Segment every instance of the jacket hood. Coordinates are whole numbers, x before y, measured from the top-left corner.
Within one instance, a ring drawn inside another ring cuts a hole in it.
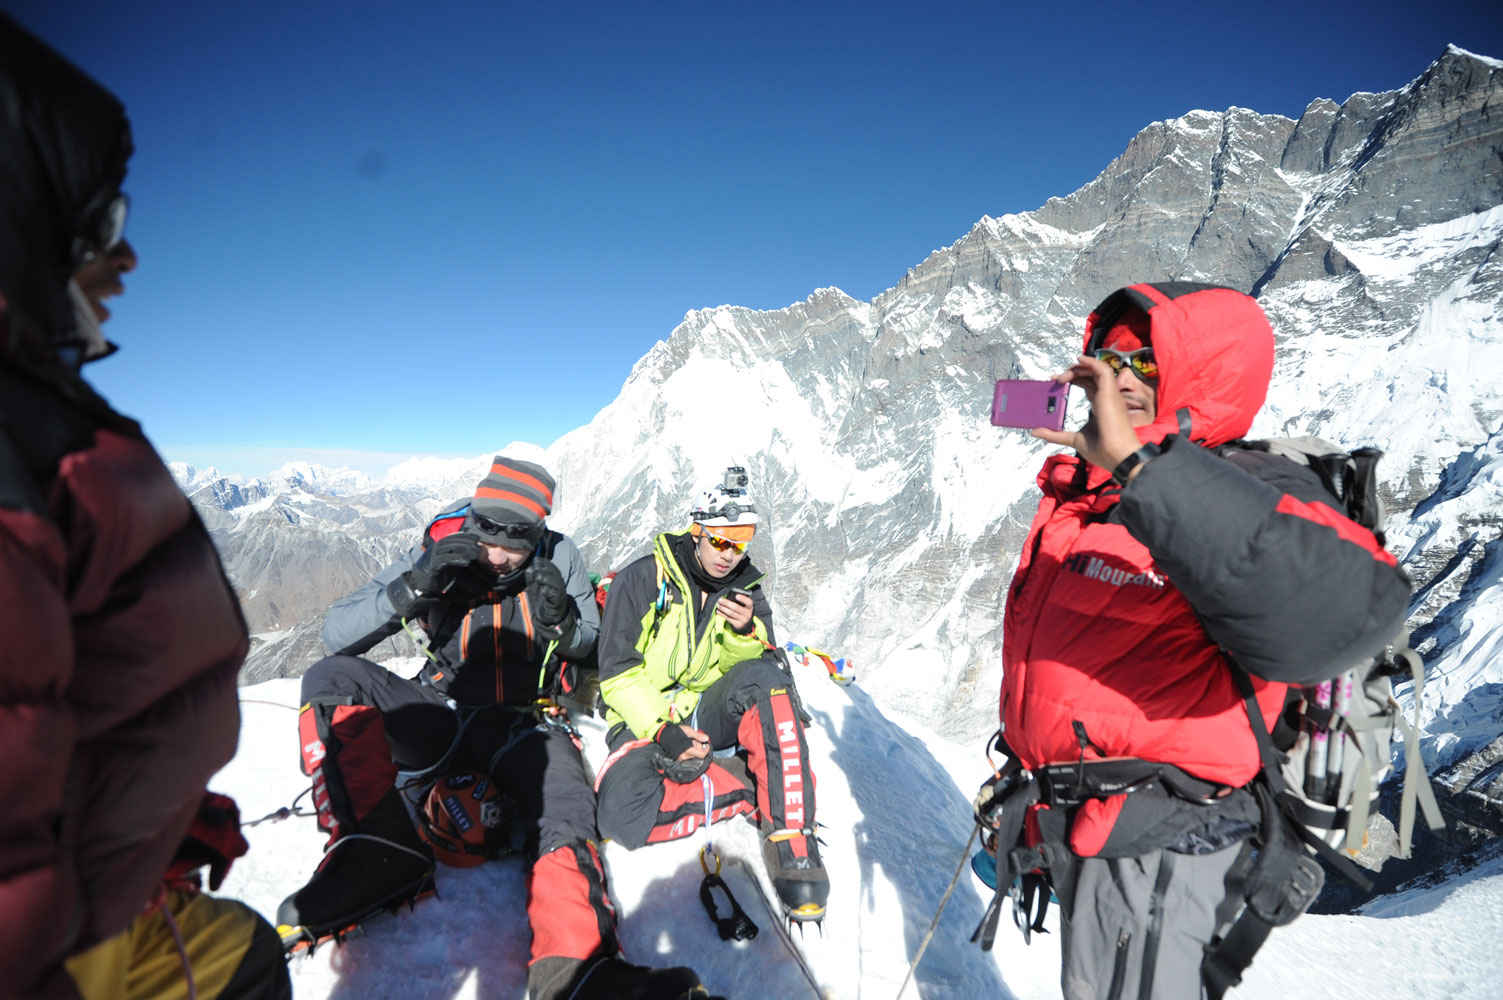
[[[0,12],[0,151],[0,291],[0,295],[27,323],[58,346],[73,339],[77,324],[67,285],[74,268],[73,241],[87,230],[86,212],[102,191],[112,196],[120,188],[132,147],[129,125],[120,100],[6,15]]]
[[[1159,370],[1155,422],[1137,429],[1141,441],[1155,443],[1176,432],[1211,448],[1245,436],[1265,399],[1273,368],[1274,342],[1272,328],[1255,298],[1230,288],[1184,282],[1139,284],[1118,290],[1104,300],[1087,318],[1083,350],[1090,355],[1117,319],[1132,306],[1143,310],[1150,319],[1150,338]]]

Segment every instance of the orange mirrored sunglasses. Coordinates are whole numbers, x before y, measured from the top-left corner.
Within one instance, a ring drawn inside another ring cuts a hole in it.
[[[706,531],[704,536],[712,547],[721,552],[733,551],[739,554],[744,553],[750,542],[736,541],[724,538]]]

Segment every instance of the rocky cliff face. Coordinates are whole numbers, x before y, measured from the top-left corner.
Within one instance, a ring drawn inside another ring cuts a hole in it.
[[[1385,448],[1384,489],[1395,515],[1390,544],[1418,581],[1418,633],[1441,675],[1470,676],[1486,650],[1481,633],[1460,624],[1477,607],[1485,557],[1499,546],[1498,430],[1503,413],[1503,117],[1503,63],[1451,49],[1403,91],[1313,102],[1298,121],[1236,108],[1150,124],[1092,183],[1031,213],[984,219],[869,303],[826,288],[783,310],[759,312],[731,306],[694,311],[635,366],[616,401],[541,456],[563,485],[554,525],[572,534],[602,573],[643,552],[655,530],[684,526],[690,497],[733,461],[747,467],[768,522],[751,555],[768,574],[782,636],[854,656],[862,684],[883,701],[964,739],[994,726],[1003,593],[1034,506],[1033,476],[1049,448],[987,421],[993,379],[1048,376],[1074,356],[1087,311],[1115,288],[1141,280],[1203,280],[1256,292],[1273,321],[1280,346],[1275,380],[1256,434],[1317,434],[1347,445]],[[488,455],[442,484],[375,485],[334,497],[280,487],[202,488],[197,495],[263,641],[247,666],[247,678],[301,672],[317,652],[311,637],[323,609],[407,543],[438,504],[469,491]],[[1470,687],[1439,684],[1431,721],[1503,709],[1496,688],[1480,696]],[[1431,746],[1451,761],[1498,736],[1492,732]]]
[[[1385,487],[1399,518],[1392,539],[1426,590],[1427,615],[1455,599],[1473,558],[1451,563],[1464,540],[1497,537],[1489,512],[1495,489],[1462,459],[1496,435],[1503,397],[1484,372],[1500,370],[1498,244],[1503,235],[1503,117],[1498,116],[1499,64],[1452,49],[1403,92],[1313,102],[1298,122],[1239,109],[1150,124],[1094,182],[1029,214],[982,220],[956,244],[935,253],[869,304],[826,288],[788,309],[761,313],[730,307],[695,312],[637,366],[616,403],[551,449],[575,500],[565,514],[601,565],[618,565],[644,545],[651,527],[683,522],[684,496],[731,458],[747,463],[774,518],[753,556],[776,573],[775,593],[787,632],[855,655],[871,689],[955,732],[990,726],[1002,593],[1032,508],[1031,479],[1046,449],[985,419],[993,378],[1044,376],[1073,355],[1086,312],[1112,289],[1144,279],[1209,281],[1257,291],[1279,334],[1279,364],[1260,434],[1316,433],[1346,444],[1374,443],[1386,450]],[[1423,526],[1407,518],[1444,480],[1450,496],[1471,498]]]

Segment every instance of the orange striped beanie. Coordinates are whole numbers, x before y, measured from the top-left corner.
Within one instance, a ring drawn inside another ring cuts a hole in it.
[[[478,484],[470,507],[476,516],[502,524],[538,524],[550,513],[556,484],[552,476],[540,465],[496,455],[489,473]]]

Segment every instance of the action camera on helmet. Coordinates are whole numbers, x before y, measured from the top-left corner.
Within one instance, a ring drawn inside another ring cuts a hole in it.
[[[711,486],[700,494],[690,512],[690,517],[694,522],[707,525],[758,524],[760,520],[748,490],[749,476],[743,466],[730,466],[725,469],[721,482]]]

